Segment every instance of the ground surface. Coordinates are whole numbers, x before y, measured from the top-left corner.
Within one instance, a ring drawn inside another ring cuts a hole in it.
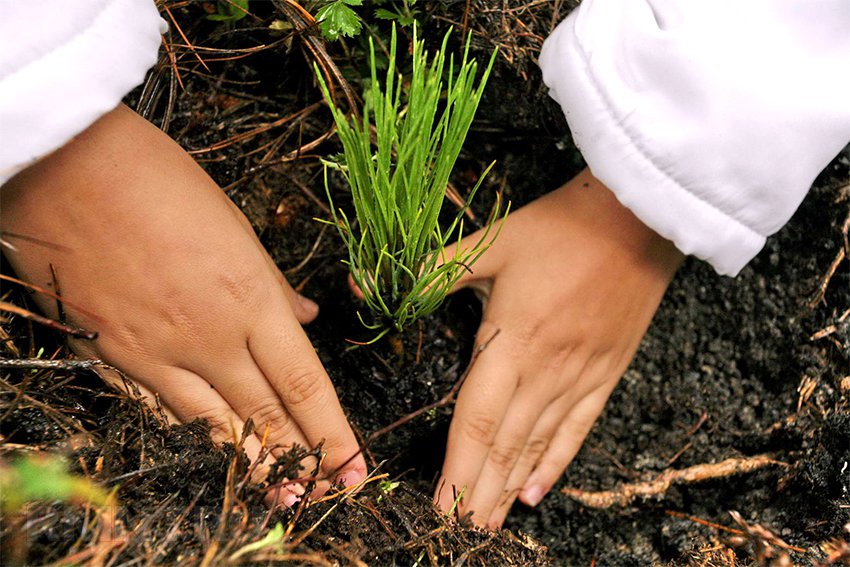
[[[588,491],[608,490],[687,467],[766,455],[773,462],[751,473],[677,485],[656,496],[597,510],[556,491],[536,509],[518,508],[498,535],[462,528],[432,512],[428,498],[439,466],[451,409],[445,406],[417,418],[368,445],[368,455],[379,471],[402,483],[393,489],[379,478],[358,496],[341,495],[303,511],[267,514],[254,487],[241,483],[247,464],[238,460],[232,447],[214,448],[202,423],[171,427],[125,396],[111,394],[90,374],[75,372],[3,371],[0,411],[4,460],[13,452],[49,449],[67,454],[75,469],[119,490],[123,538],[117,546],[93,545],[92,520],[81,507],[58,505],[37,507],[28,517],[29,547],[16,536],[22,524],[4,518],[3,547],[37,563],[77,554],[81,562],[100,549],[120,565],[141,561],[246,561],[256,555],[232,556],[242,545],[260,538],[278,521],[291,528],[294,545],[274,553],[293,562],[426,563],[616,565],[748,564],[788,558],[798,564],[827,561],[828,541],[841,536],[850,518],[850,377],[850,262],[840,259],[850,208],[850,160],[846,153],[826,170],[794,218],[736,279],[721,278],[702,262],[688,261],[676,277],[637,356],[576,459],[558,486]],[[200,66],[193,53],[171,37],[185,90],[178,85],[167,52],[146,86],[132,95],[131,102],[188,148],[245,211],[288,279],[322,304],[322,315],[308,330],[354,424],[363,437],[440,398],[456,383],[469,358],[479,310],[473,296],[459,293],[417,331],[352,351],[344,340],[366,338],[346,287],[341,244],[332,232],[310,219],[327,215],[317,156],[337,151],[333,139],[322,144],[330,123],[311,80],[300,38],[267,31],[275,7],[264,2],[251,25],[215,26],[199,17],[204,4],[173,2],[174,16],[193,42],[226,50],[277,43],[245,58]],[[582,167],[556,105],[547,99],[532,61],[540,39],[569,7],[552,2],[507,9],[501,2],[435,3],[420,16],[437,38],[448,23],[473,30],[479,53],[498,43],[503,53],[453,181],[463,195],[489,160],[498,160],[475,211],[482,218],[499,190],[517,206],[561,184]],[[13,336],[3,356],[28,358],[42,345],[51,353],[58,337],[14,318],[3,328]],[[356,40],[330,48],[334,59],[355,86],[363,45]],[[344,187],[334,185],[336,202],[346,207]],[[207,58],[242,55],[223,51]],[[307,108],[295,120],[282,118]]]

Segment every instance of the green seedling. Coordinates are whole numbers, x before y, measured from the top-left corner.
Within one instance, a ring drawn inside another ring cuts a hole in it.
[[[400,486],[400,481],[392,481],[387,479],[379,482],[379,488],[380,492],[377,497],[377,502],[381,501],[384,495],[388,495]]]
[[[207,19],[214,21],[227,22],[235,22],[241,20],[249,14],[248,7],[249,0],[219,0],[216,4],[216,12],[208,15]]]
[[[64,461],[59,457],[43,455],[28,455],[17,459],[10,464],[0,464],[0,504],[3,512],[11,514],[18,513],[27,502],[49,502],[58,501],[105,506],[115,503],[112,495],[88,479],[69,473]]]
[[[233,553],[229,558],[230,562],[234,562],[241,557],[248,554],[271,548],[274,549],[280,548],[284,545],[285,529],[279,521],[263,538],[245,545]]]
[[[319,10],[316,15],[316,19],[319,23],[319,26],[324,37],[333,42],[343,36],[354,37],[358,35],[363,27],[359,15],[350,7],[362,5],[362,0],[330,0],[323,6]]]
[[[386,76],[378,77],[374,42],[369,41],[371,80],[363,95],[365,102],[359,115],[347,116],[334,102],[318,67],[316,72],[323,94],[331,109],[344,150],[342,161],[325,161],[325,183],[334,222],[347,248],[349,269],[376,321],[362,324],[378,332],[372,343],[393,328],[399,330],[436,309],[459,278],[489,248],[501,228],[498,203],[487,222],[484,237],[472,246],[462,247],[463,215],[492,165],[487,167],[445,231],[439,221],[449,177],[468,132],[495,59],[495,51],[476,85],[477,62],[469,57],[468,38],[459,65],[446,50],[451,31],[445,35],[439,51],[430,58],[414,27],[412,49],[412,75],[406,80],[396,71],[397,35],[393,25]],[[328,184],[328,168],[338,169],[350,187],[357,221],[351,222],[345,212],[334,207]],[[447,251],[446,245],[454,238],[457,242],[453,250]]]
[[[396,2],[391,3],[390,9],[384,8],[377,8],[375,11],[376,18],[381,19],[394,21],[403,27],[410,27],[417,23],[417,17],[420,12],[415,8],[416,0],[403,0],[400,4]]]

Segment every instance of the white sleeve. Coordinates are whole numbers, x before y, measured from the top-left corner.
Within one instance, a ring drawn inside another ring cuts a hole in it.
[[[164,24],[152,0],[0,0],[0,149],[0,185],[23,168],[61,146],[116,106],[131,89],[143,81],[145,72],[156,62]]]
[[[619,200],[659,234],[674,242],[681,251],[709,261],[720,274],[736,275],[763,246],[766,237],[781,228],[796,210],[818,173],[850,142],[850,1],[841,0],[586,0],[545,41],[540,57],[543,76],[553,98],[561,104],[576,143],[594,175],[615,192]]]

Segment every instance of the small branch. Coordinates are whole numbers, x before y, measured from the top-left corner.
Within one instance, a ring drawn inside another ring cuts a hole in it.
[[[62,297],[58,287],[58,282],[56,278],[56,271],[54,266],[50,263],[50,268],[52,272],[54,285],[57,290],[56,292],[51,291],[43,287],[4,274],[0,274],[0,280],[8,281],[22,286],[33,291],[47,296],[57,301],[57,307],[60,314],[60,322],[64,323],[61,316],[63,312],[62,305],[66,305],[71,307],[90,318],[102,322],[102,318],[96,315],[77,304],[71,302]]]
[[[5,369],[46,369],[69,370],[89,370],[102,364],[101,360],[94,359],[82,360],[56,360],[34,359],[14,359],[0,358],[0,368]]]
[[[304,258],[295,266],[284,271],[286,275],[290,276],[295,274],[305,267],[313,257],[317,251],[325,233],[328,225],[323,225],[319,233],[310,250]]]
[[[58,279],[56,267],[50,262],[49,267],[51,271],[53,286],[56,296],[56,301],[57,317],[59,321],[64,324],[66,323],[66,314],[64,308],[63,301],[61,297],[61,288]]]
[[[467,205],[467,204],[458,191],[451,182],[447,182],[446,197],[461,211],[463,211],[465,216],[477,226],[479,227],[476,216],[472,210]]]
[[[237,134],[220,141],[201,149],[186,151],[191,155],[198,155],[212,152],[224,149],[238,142],[243,142],[251,138],[268,131],[286,124],[292,121],[301,120],[308,116],[321,105],[321,102],[317,102],[298,111],[268,123],[259,126],[248,131]]]
[[[665,510],[666,514],[673,517],[686,520],[721,531],[737,535],[744,535],[744,531],[732,528],[719,524],[702,519],[695,516],[688,515],[683,513],[671,510]]]
[[[810,336],[808,340],[813,341],[828,337],[838,331],[842,323],[850,317],[850,308],[841,314],[833,325],[831,324]]]
[[[746,458],[730,458],[718,463],[702,464],[678,470],[669,470],[662,473],[652,480],[634,483],[624,484],[613,490],[593,492],[572,488],[563,488],[561,492],[586,506],[595,508],[626,507],[638,498],[663,497],[669,488],[674,485],[689,484],[753,472],[772,465],[789,466],[786,464],[775,460],[768,455],[758,455]]]
[[[773,562],[766,561],[775,558],[776,554],[773,546],[799,553],[806,553],[806,549],[794,546],[787,543],[761,524],[750,524],[744,520],[740,513],[734,510],[729,512],[735,522],[742,528],[745,533],[745,539],[749,539],[756,553],[756,558],[759,564],[773,564]]]
[[[812,310],[824,299],[828,287],[832,279],[838,268],[850,252],[848,249],[848,234],[850,231],[850,215],[849,213],[842,225],[843,246],[839,250],[822,279],[816,291],[806,305]]]
[[[2,240],[4,246],[16,252],[17,248],[8,239],[17,239],[56,251],[67,252],[71,252],[71,249],[65,246],[54,243],[23,234],[14,233],[6,231],[0,231],[0,240]]]
[[[95,340],[98,336],[97,331],[90,331],[61,323],[52,319],[47,318],[12,304],[4,301],[0,301],[0,311],[5,311],[16,314],[22,317],[47,327],[69,335],[78,338],[89,340]]]
[[[300,34],[302,43],[312,56],[315,62],[320,68],[333,95],[333,78],[340,87],[349,104],[352,111],[356,114],[357,110],[356,98],[350,86],[325,49],[323,41],[310,33],[317,23],[313,16],[294,0],[272,0],[276,9],[286,17]]]
[[[301,192],[327,215],[331,216],[331,210],[323,201],[318,198],[312,190],[295,176],[290,173],[288,169],[282,171],[287,177]]]

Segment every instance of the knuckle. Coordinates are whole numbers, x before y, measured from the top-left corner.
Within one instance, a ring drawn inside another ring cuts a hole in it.
[[[273,440],[277,443],[281,443],[289,439],[295,431],[295,425],[291,418],[284,410],[280,403],[276,400],[272,401],[264,401],[251,412],[251,416],[256,426],[256,431],[259,436],[263,435],[266,428],[268,427]]]
[[[492,445],[499,423],[493,416],[477,413],[467,416],[462,422],[462,432],[468,437],[475,441],[485,445]]]
[[[257,292],[259,283],[262,279],[259,274],[253,273],[246,273],[238,271],[232,272],[226,271],[218,276],[218,282],[221,288],[234,303],[241,306],[246,306],[253,305],[258,295]]]
[[[203,334],[204,318],[197,314],[204,309],[198,309],[197,304],[184,304],[168,302],[167,305],[161,306],[157,324],[160,328],[156,329],[161,335],[171,338],[177,338],[182,341],[197,344],[204,344]],[[139,329],[133,328],[127,333],[138,337],[145,336]]]
[[[232,415],[217,408],[210,408],[203,410],[194,412],[195,418],[206,422],[210,429],[210,434],[216,441],[221,442],[232,441],[234,437],[238,438],[241,424],[234,420]]]
[[[345,460],[351,458],[353,454],[359,450],[359,447],[352,436],[336,434],[325,437],[323,441],[323,451],[327,457],[327,464],[334,467],[346,464],[354,466],[354,462],[346,463]],[[365,468],[365,461],[363,465]]]
[[[520,448],[516,446],[501,446],[497,445],[492,447],[488,455],[488,460],[496,472],[503,477],[507,477],[513,469],[520,455]]]
[[[319,400],[324,390],[324,383],[321,374],[310,368],[302,367],[294,367],[289,370],[286,376],[284,388],[284,394],[287,402],[296,405],[300,405]]]
[[[570,363],[582,354],[579,350],[579,346],[573,343],[552,345],[548,350],[550,354],[548,358],[545,362],[545,370],[555,373],[561,373],[570,368]]]
[[[524,461],[532,464],[536,463],[543,455],[548,448],[549,444],[549,439],[544,437],[533,437],[528,442],[523,453],[522,458]]]

